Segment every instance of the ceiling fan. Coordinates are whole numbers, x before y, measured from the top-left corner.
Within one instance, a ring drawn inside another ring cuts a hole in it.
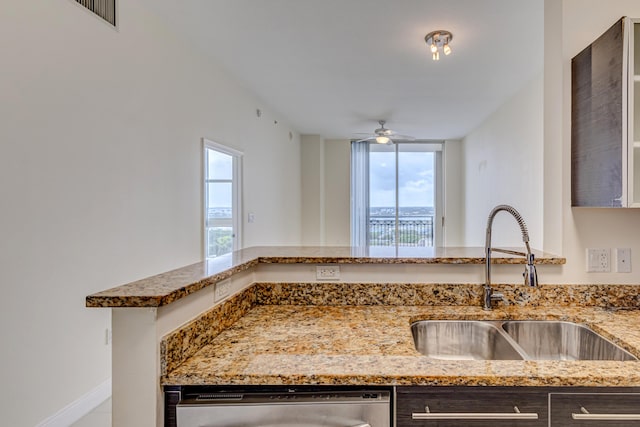
[[[354,134],[358,137],[365,137],[356,142],[370,141],[374,141],[380,144],[391,144],[395,141],[393,140],[411,141],[415,140],[415,138],[407,135],[401,135],[392,130],[385,127],[386,120],[380,120],[378,121],[380,128],[375,129],[372,134]]]

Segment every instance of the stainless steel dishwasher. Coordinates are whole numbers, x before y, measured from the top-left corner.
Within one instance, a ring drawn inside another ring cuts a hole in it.
[[[319,427],[390,427],[391,412],[390,395],[389,391],[376,391],[287,392],[265,393],[256,392],[244,393],[202,393],[185,396],[176,406],[177,427],[272,427],[280,426]]]

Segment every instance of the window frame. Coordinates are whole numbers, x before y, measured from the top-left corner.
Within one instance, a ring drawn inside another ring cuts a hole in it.
[[[202,244],[203,256],[204,260],[216,258],[208,256],[208,247],[207,224],[209,202],[209,198],[207,188],[207,183],[226,182],[230,180],[209,179],[209,170],[207,150],[212,150],[232,157],[232,176],[231,180],[232,188],[232,251],[235,251],[243,247],[242,240],[242,220],[243,216],[242,205],[242,164],[243,152],[202,137],[202,158],[203,164],[202,187],[203,203],[202,216]]]

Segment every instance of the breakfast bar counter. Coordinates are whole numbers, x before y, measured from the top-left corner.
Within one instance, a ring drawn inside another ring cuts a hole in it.
[[[485,263],[484,247],[352,247],[267,246],[248,248],[193,264],[116,287],[87,296],[86,301],[87,307],[160,307],[170,304],[211,285],[261,264],[378,264],[481,265]],[[564,265],[566,260],[555,255],[533,250],[536,265]],[[524,258],[506,254],[499,254],[492,258],[492,264],[525,264]]]

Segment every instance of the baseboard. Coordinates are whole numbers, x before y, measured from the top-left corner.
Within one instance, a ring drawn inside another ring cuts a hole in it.
[[[55,414],[46,419],[37,425],[37,427],[67,427],[76,422],[101,404],[111,396],[112,390],[112,383],[110,378],[95,388],[60,410]]]

